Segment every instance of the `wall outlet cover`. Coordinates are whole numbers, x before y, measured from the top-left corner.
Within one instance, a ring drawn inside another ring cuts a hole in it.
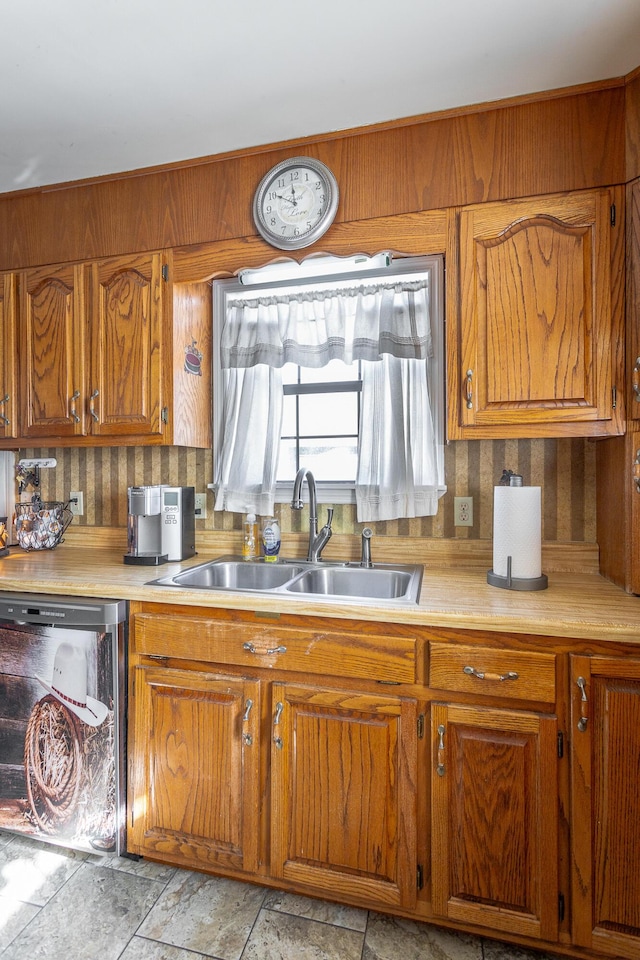
[[[468,496],[466,497],[454,497],[454,526],[473,526],[473,498]]]

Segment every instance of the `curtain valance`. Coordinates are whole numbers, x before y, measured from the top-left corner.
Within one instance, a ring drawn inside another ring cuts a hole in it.
[[[221,338],[221,361],[224,368],[248,368],[262,363],[277,368],[289,362],[312,368],[322,367],[335,358],[350,364],[353,360],[378,361],[385,354],[404,359],[424,359],[432,355],[430,328],[428,282],[421,281],[301,291],[289,294],[230,300]]]

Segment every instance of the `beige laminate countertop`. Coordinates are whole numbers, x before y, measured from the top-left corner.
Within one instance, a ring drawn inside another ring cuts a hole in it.
[[[26,552],[14,546],[9,555],[0,559],[0,591],[145,601],[266,612],[282,612],[440,627],[453,627],[583,639],[623,641],[640,644],[640,597],[631,596],[594,572],[558,572],[549,574],[549,589],[536,592],[509,591],[487,585],[485,568],[441,567],[426,564],[419,605],[308,601],[304,598],[174,588],[145,585],[154,578],[167,576],[221,554],[203,552],[185,563],[168,563],[158,567],[125,565],[121,549],[104,546],[94,547],[65,542],[53,551]]]

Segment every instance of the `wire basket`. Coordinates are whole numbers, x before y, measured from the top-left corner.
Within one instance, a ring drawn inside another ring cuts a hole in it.
[[[45,503],[35,496],[30,503],[16,503],[15,508],[15,516],[16,536],[19,546],[26,550],[54,549],[62,541],[64,532],[72,521],[73,515],[68,504],[53,501]]]

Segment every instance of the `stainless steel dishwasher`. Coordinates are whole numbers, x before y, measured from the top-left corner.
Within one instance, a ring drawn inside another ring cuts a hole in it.
[[[0,592],[0,828],[52,843],[104,855],[118,855],[125,852],[125,713],[126,603],[121,601]]]

